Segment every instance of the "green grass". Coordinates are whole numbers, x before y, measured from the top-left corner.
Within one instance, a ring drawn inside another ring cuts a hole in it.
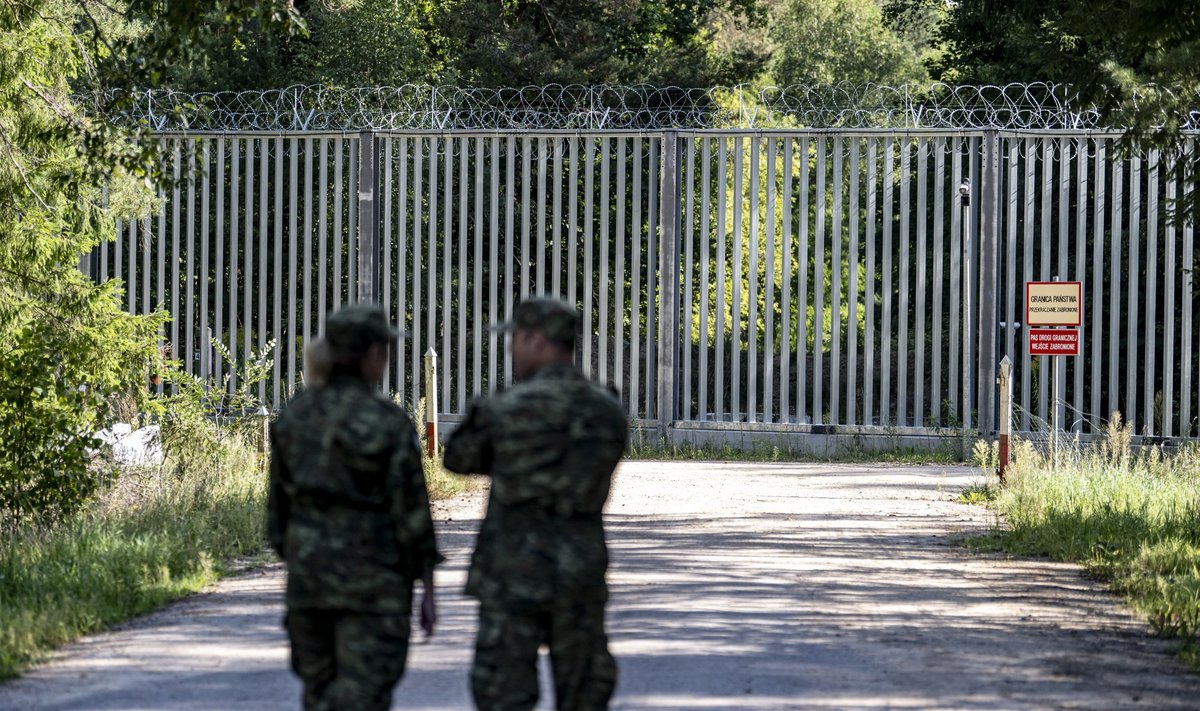
[[[52,527],[28,528],[0,535],[0,679],[11,678],[54,648],[83,635],[145,613],[165,603],[205,588],[226,573],[271,559],[266,553],[264,526],[267,477],[255,444],[228,437],[216,453],[206,451],[205,466],[173,466],[125,472],[87,512]],[[426,461],[426,477],[431,499],[446,498],[477,485],[470,479],[445,473],[437,463]]]
[[[1003,525],[991,535],[971,541],[974,546],[1079,563],[1105,580],[1140,612],[1159,635],[1180,641],[1181,657],[1199,669],[1198,638],[1200,631],[1200,449],[1190,448],[1166,457],[1157,450],[1130,452],[1127,430],[1101,444],[1065,455],[1057,464],[1038,454],[1027,444],[1018,445],[1004,486],[989,485],[984,492],[963,492],[968,497],[985,501],[1002,515]]]
[[[760,441],[753,442],[750,448],[744,449],[725,444],[718,445],[709,443],[698,445],[690,443],[668,444],[653,438],[641,438],[634,436],[625,458],[632,460],[655,461],[733,461],[756,462],[858,462],[912,464],[953,464],[962,461],[952,447],[931,451],[925,451],[908,448],[899,448],[883,451],[874,451],[853,447],[843,448],[827,454],[781,447]]]
[[[256,451],[239,443],[225,448],[218,467],[204,471],[167,467],[127,472],[89,510],[69,520],[49,527],[29,527],[5,534],[0,541],[0,678],[11,678],[50,649],[85,634],[148,611],[172,599],[201,589],[229,570],[232,559],[262,551],[266,475],[261,469]]]

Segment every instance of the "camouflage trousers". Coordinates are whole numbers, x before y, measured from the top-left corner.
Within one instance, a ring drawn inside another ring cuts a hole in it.
[[[537,661],[540,645],[548,645],[554,681],[556,708],[560,711],[598,711],[607,709],[616,684],[617,670],[615,661],[607,648],[607,637],[604,630],[604,599],[558,601],[545,610],[513,612],[498,604],[484,602],[481,606],[475,658],[470,677],[474,701],[479,711],[527,711],[535,707],[538,697]]]
[[[284,621],[290,637],[292,668],[304,684],[304,711],[331,711],[335,710],[386,711],[391,707],[392,690],[402,677],[405,668],[410,632],[408,615],[383,615],[331,610],[291,610]]]

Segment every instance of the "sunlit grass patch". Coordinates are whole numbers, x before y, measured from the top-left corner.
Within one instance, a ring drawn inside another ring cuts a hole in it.
[[[995,492],[991,505],[1002,515],[1002,525],[988,540],[976,542],[985,548],[994,543],[1013,554],[1048,556],[1055,559],[1080,563],[1106,580],[1139,610],[1158,634],[1180,640],[1184,658],[1196,665],[1197,638],[1200,633],[1200,449],[1189,447],[1169,455],[1154,447],[1137,452],[1129,446],[1129,433],[1117,420],[1106,441],[1060,453],[1057,461],[1026,443],[1018,443],[1003,486],[986,487]],[[963,492],[968,499],[979,495],[974,492]]]

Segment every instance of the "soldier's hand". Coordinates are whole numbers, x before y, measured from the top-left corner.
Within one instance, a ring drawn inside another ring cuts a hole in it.
[[[427,637],[432,637],[437,618],[434,590],[433,585],[426,585],[423,593],[420,614],[420,624]]]

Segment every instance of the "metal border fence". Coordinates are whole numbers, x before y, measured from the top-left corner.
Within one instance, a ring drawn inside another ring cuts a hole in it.
[[[276,407],[301,383],[304,346],[321,332],[326,312],[355,299],[376,300],[410,333],[389,369],[387,387],[414,406],[421,395],[421,358],[430,346],[441,355],[440,408],[449,417],[461,414],[471,398],[507,386],[513,376],[501,336],[487,329],[524,297],[549,293],[576,302],[584,318],[579,361],[590,376],[614,385],[636,422],[687,436],[854,437],[868,445],[901,437],[952,438],[962,428],[991,433],[997,420],[994,381],[1001,356],[1013,358],[1017,430],[1032,431],[1055,417],[1082,438],[1101,431],[1115,410],[1143,437],[1176,441],[1197,437],[1199,409],[1194,227],[1169,220],[1170,205],[1194,188],[1195,134],[1172,161],[1154,151],[1124,155],[1114,131],[1033,129],[815,128],[644,130],[408,130],[156,133],[175,183],[164,191],[159,213],[119,224],[117,241],[99,246],[87,266],[97,279],[123,278],[131,312],[166,308],[173,316],[163,340],[191,373],[236,389],[235,366],[273,343],[273,369],[258,393]],[[1026,356],[1021,329],[1023,282],[1055,278],[1084,282],[1083,351],[1054,383],[1047,358]],[[964,205],[958,188],[965,183],[973,199]]]

